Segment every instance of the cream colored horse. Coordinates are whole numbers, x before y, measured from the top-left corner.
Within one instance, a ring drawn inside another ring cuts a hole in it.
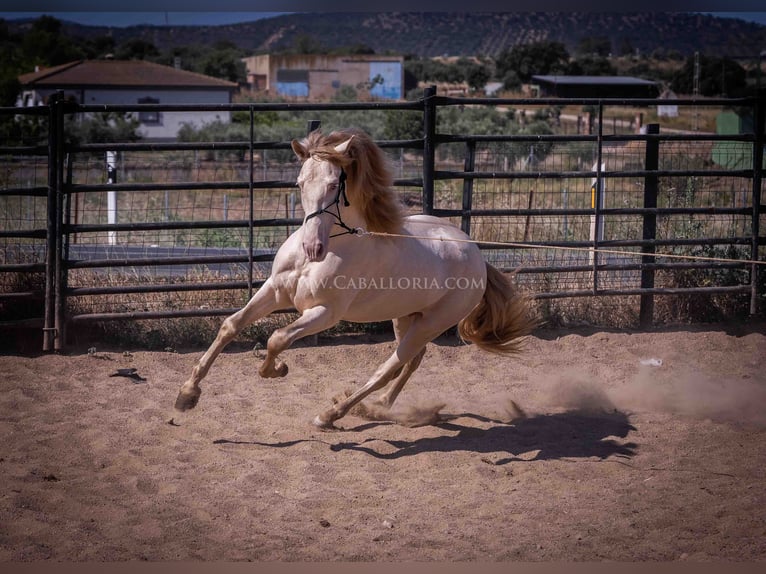
[[[200,383],[221,351],[244,327],[277,310],[295,308],[301,316],[288,326],[276,330],[268,340],[266,356],[259,370],[261,377],[284,377],[289,368],[277,357],[297,339],[323,331],[342,321],[373,322],[392,320],[398,347],[358,390],[319,415],[312,421],[319,427],[328,428],[370,393],[387,387],[377,403],[389,408],[422,360],[427,343],[457,324],[461,337],[490,352],[507,353],[517,352],[519,340],[533,328],[534,322],[527,317],[525,301],[503,274],[484,262],[478,247],[458,228],[438,218],[420,215],[405,217],[392,189],[392,177],[382,150],[363,132],[347,129],[324,136],[316,130],[304,140],[292,142],[292,148],[303,163],[298,179],[305,218],[302,226],[287,239],[276,254],[271,275],[244,308],[224,320],[216,338],[193,369],[191,376],[181,387],[174,407],[182,411],[195,407],[201,394]]]

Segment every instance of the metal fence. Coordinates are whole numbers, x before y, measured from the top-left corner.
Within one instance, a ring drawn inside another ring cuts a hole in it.
[[[736,116],[754,119],[735,133],[669,130],[656,123],[639,128],[635,120],[658,100],[446,98],[431,89],[419,101],[392,103],[261,103],[203,106],[150,104],[110,106],[75,105],[54,97],[48,106],[31,109],[0,109],[4,130],[0,151],[0,325],[42,328],[44,351],[64,347],[67,329],[100,320],[225,316],[240,308],[268,276],[275,251],[304,218],[294,184],[300,166],[290,151],[289,138],[305,136],[308,120],[318,120],[326,130],[349,114],[386,114],[387,119],[407,117],[422,129],[422,137],[392,141],[371,133],[390,156],[398,192],[410,212],[432,214],[452,220],[478,242],[489,262],[506,271],[517,271],[517,280],[537,301],[542,315],[564,322],[605,323],[622,312],[630,323],[647,326],[674,315],[667,307],[659,314],[654,298],[709,306],[712,298],[727,299],[731,313],[757,314],[764,294],[762,265],[764,258],[762,187],[765,99],[663,100],[682,109],[738,110]],[[244,114],[243,135],[238,141],[78,143],[67,135],[80,117],[153,111],[156,115],[215,110]],[[441,117],[483,108],[513,115],[520,124],[539,121],[562,128],[539,134],[522,129],[513,134],[451,134]],[[264,139],[269,124],[259,120],[268,114],[290,114],[295,133],[277,140]],[[560,113],[566,107],[590,111],[575,119]]]

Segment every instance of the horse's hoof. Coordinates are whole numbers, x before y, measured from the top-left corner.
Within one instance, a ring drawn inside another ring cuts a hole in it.
[[[201,392],[199,391],[189,393],[179,392],[179,394],[174,405],[175,409],[182,412],[193,409],[197,404],[199,400]]]
[[[337,430],[333,424],[333,420],[326,421],[319,415],[317,415],[312,422],[313,425],[323,430]]]
[[[278,378],[285,377],[289,371],[287,364],[283,362],[279,362],[275,367],[276,368],[268,369],[263,368],[259,369],[259,374],[264,378]]]

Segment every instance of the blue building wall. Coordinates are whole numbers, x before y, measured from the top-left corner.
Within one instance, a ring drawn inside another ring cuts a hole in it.
[[[402,66],[400,62],[370,62],[370,83],[379,77],[383,79],[383,83],[374,85],[370,92],[373,97],[385,99],[398,99],[402,93]]]

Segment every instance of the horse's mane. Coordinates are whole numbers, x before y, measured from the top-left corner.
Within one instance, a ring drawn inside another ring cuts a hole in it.
[[[393,189],[393,176],[386,155],[365,132],[357,129],[346,129],[332,132],[325,136],[318,130],[312,132],[301,142],[306,150],[307,154],[340,166],[347,172],[347,187],[346,192],[349,202],[360,209],[369,231],[386,232],[399,232],[404,215],[402,205]],[[334,147],[352,138],[344,154],[337,152]]]

